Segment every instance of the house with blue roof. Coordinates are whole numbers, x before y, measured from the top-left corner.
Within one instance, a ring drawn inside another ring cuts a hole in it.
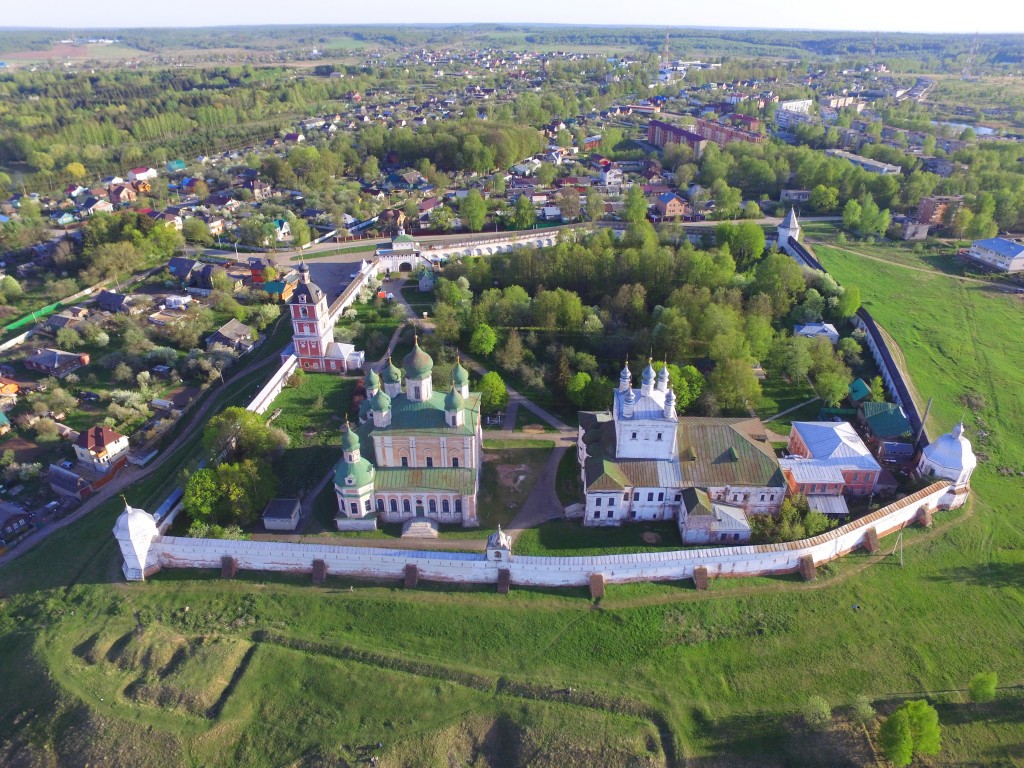
[[[656,202],[656,206],[659,216],[670,219],[685,217],[688,213],[688,207],[686,202],[678,195],[672,192],[666,192],[658,196]]]
[[[1000,237],[996,237],[974,241],[968,252],[969,257],[985,266],[1002,272],[1013,273],[1024,271],[1024,244],[1019,241]]]

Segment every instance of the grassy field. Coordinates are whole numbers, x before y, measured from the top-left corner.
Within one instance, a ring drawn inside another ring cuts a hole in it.
[[[863,732],[850,727],[842,714],[857,694],[866,693],[883,714],[908,697],[927,697],[937,705],[943,726],[943,752],[919,765],[1017,765],[1024,758],[1021,642],[1024,626],[1024,529],[1019,512],[1021,480],[1006,473],[1024,471],[1024,339],[1017,331],[1024,308],[1017,299],[935,273],[919,272],[821,248],[817,255],[840,281],[859,284],[874,316],[899,341],[921,394],[936,397],[929,424],[934,436],[963,416],[982,457],[968,508],[938,515],[934,530],[907,529],[902,569],[887,539],[880,554],[851,554],[809,584],[791,576],[717,581],[703,594],[685,583],[612,585],[598,606],[581,590],[515,590],[503,597],[488,587],[425,586],[405,591],[396,584],[333,579],[315,589],[306,575],[245,574],[228,582],[209,571],[165,571],[143,585],[124,584],[110,530],[118,510],[112,502],[0,571],[0,652],[9,660],[0,701],[0,761],[5,764],[262,765],[355,765],[379,739],[381,766],[792,766],[873,764]],[[824,736],[806,731],[796,714],[812,693],[823,696],[837,709],[836,723]],[[990,669],[1000,674],[1000,695],[992,705],[968,705],[964,688],[972,675]],[[600,550],[547,526],[534,534],[590,554]],[[155,478],[132,490],[131,502],[152,508],[162,481]],[[515,552],[531,551],[525,534]]]
[[[297,496],[314,487],[330,466],[340,459],[340,430],[346,416],[352,419],[351,406],[356,379],[330,374],[303,374],[297,387],[285,387],[267,410],[268,417],[280,408],[281,414],[271,423],[289,434],[290,443],[281,456],[274,461],[278,496],[289,498]]]

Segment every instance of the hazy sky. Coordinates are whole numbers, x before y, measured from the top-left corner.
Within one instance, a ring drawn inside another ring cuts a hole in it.
[[[318,24],[523,22],[573,24],[713,26],[937,32],[1024,32],[1024,4],[1019,0],[973,3],[955,0],[730,0],[715,2],[688,0],[645,0],[636,3],[619,0],[508,0],[482,3],[469,0],[396,0],[373,3],[356,0],[307,0],[297,3],[283,3],[278,0],[189,0],[131,3],[50,0],[43,4],[6,0],[0,19],[1,26],[41,26],[61,29],[97,27],[196,26],[271,24]]]

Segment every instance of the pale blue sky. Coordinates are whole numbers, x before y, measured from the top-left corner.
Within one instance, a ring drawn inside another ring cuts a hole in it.
[[[278,0],[188,0],[130,3],[51,0],[41,5],[5,0],[0,17],[1,26],[39,26],[63,29],[95,27],[198,26],[272,24],[311,24],[519,22],[571,24],[712,26],[926,32],[1024,32],[1024,4],[1019,0],[998,0],[974,4],[960,0],[728,0],[719,3],[706,0],[644,0],[635,3],[618,0],[507,0],[495,2],[471,2],[467,0],[398,0],[371,4],[357,0],[307,0],[297,3],[283,3]]]

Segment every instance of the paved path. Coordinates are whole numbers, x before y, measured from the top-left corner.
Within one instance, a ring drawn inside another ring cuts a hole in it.
[[[560,432],[566,431],[575,433],[575,429],[544,409],[537,405],[510,386],[506,385],[510,403],[516,402],[518,407],[524,407]],[[489,372],[486,368],[467,355],[462,354],[462,361],[468,367],[481,375]]]
[[[569,446],[561,445],[553,449],[544,465],[541,473],[530,493],[509,525],[505,530],[515,541],[524,529],[534,527],[553,519],[562,519],[564,512],[564,508],[558,498],[556,490],[557,471],[559,464],[566,452],[573,449]]]
[[[217,389],[224,390],[243,376],[270,365],[280,366],[280,356],[274,353],[259,361],[239,369],[228,380],[221,379],[202,405],[187,415],[188,422],[173,441],[159,453],[148,466],[139,468],[129,465],[117,477],[84,501],[71,514],[35,532],[22,541],[17,547],[0,556],[0,566],[4,565],[33,548],[53,533],[72,524],[124,490],[154,473],[170,460],[182,445],[194,435],[196,429],[200,428],[206,416],[219,402]]]

